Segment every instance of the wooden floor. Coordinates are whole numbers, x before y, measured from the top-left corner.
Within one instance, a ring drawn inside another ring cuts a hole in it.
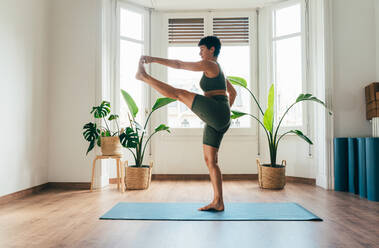
[[[47,189],[40,193],[0,205],[0,247],[120,247],[145,248],[176,247],[180,248],[245,247],[300,247],[304,248],[315,247],[379,247],[379,203],[368,201],[347,193],[327,191],[315,186],[302,184],[288,183],[283,191],[272,191],[259,189],[256,181],[224,181],[224,197],[226,202],[297,202],[323,219],[323,222],[298,221],[155,221],[99,220],[99,217],[120,201],[141,202],[208,202],[212,197],[210,181],[165,181],[153,180],[149,189],[142,191],[128,191],[124,193],[119,193],[114,185],[93,192],[85,191],[67,191],[55,189]]]

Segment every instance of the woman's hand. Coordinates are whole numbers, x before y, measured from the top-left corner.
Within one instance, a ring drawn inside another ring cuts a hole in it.
[[[143,63],[148,64],[154,62],[153,57],[149,56],[141,56],[141,59]]]

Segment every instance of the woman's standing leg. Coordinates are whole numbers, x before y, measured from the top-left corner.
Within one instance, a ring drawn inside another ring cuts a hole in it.
[[[198,209],[203,211],[206,210],[210,210],[223,211],[224,209],[223,195],[222,188],[222,176],[221,171],[218,165],[218,148],[203,144],[204,158],[207,166],[209,170],[210,177],[214,193],[214,198],[212,202],[210,204]]]

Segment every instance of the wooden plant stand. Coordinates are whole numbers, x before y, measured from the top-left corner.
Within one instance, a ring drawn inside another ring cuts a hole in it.
[[[97,160],[106,159],[114,159],[116,160],[117,168],[117,189],[122,191],[123,193],[125,190],[125,185],[123,182],[124,175],[121,164],[121,160],[122,156],[120,155],[97,155],[95,159],[93,160],[92,173],[91,185],[90,189],[92,192],[94,180],[94,173],[96,162]],[[120,174],[121,171],[121,176]]]

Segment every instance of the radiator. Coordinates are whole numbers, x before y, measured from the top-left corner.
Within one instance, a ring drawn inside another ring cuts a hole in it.
[[[375,137],[379,137],[379,117],[373,117],[372,120],[372,136]]]

